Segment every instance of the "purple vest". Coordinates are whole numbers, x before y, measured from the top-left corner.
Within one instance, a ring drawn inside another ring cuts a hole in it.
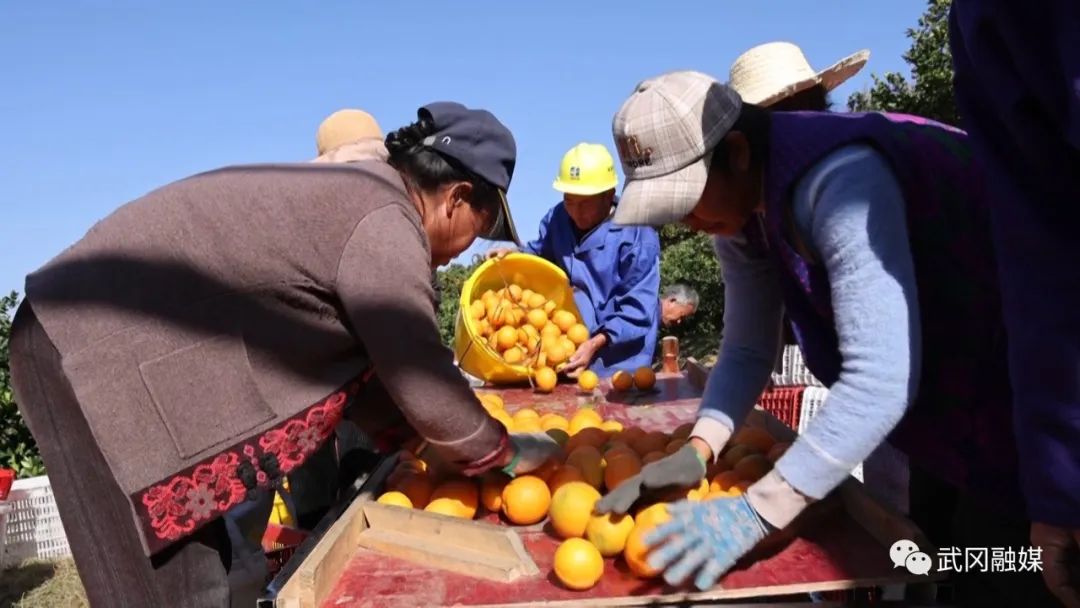
[[[842,365],[832,313],[829,280],[824,268],[800,255],[787,240],[785,223],[795,182],[823,157],[845,144],[864,143],[874,146],[890,163],[900,183],[907,206],[908,229],[915,270],[921,319],[922,363],[917,397],[889,440],[908,454],[912,463],[972,493],[990,498],[1006,512],[1024,509],[1017,477],[1017,459],[1011,420],[1011,398],[999,291],[990,234],[986,182],[973,158],[964,132],[916,116],[876,114],[776,113],[772,115],[771,140],[765,186],[766,209],[764,229],[770,255],[780,267],[785,306],[809,369],[828,386],[837,380]],[[748,234],[753,241],[761,236]]]

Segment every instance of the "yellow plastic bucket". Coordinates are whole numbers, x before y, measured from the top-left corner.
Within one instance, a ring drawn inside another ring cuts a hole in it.
[[[480,265],[462,287],[455,329],[454,352],[460,368],[473,376],[492,384],[509,384],[525,382],[531,375],[531,369],[524,365],[514,365],[506,363],[478,332],[476,321],[467,314],[470,304],[488,290],[496,291],[514,283],[538,293],[555,303],[557,309],[566,310],[581,318],[573,297],[573,292],[566,275],[559,267],[540,257],[522,253],[510,253],[501,260],[491,259]]]

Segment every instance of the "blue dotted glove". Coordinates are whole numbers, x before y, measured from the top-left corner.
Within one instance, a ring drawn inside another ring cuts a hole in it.
[[[679,585],[696,571],[695,586],[702,591],[711,588],[719,577],[729,569],[768,534],[770,527],[754,510],[744,496],[720,498],[699,502],[683,501],[670,506],[668,510],[673,519],[648,532],[642,541],[652,549],[647,561],[651,567],[664,570],[664,578],[670,585]]]

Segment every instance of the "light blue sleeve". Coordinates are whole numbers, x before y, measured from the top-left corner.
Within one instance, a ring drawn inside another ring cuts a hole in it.
[[[724,328],[717,361],[708,378],[697,416],[713,418],[731,429],[740,424],[753,407],[769,379],[779,348],[782,313],[782,296],[774,265],[765,252],[756,250],[741,235],[733,238],[717,238],[714,243],[724,285]]]
[[[793,211],[797,230],[827,272],[842,363],[839,379],[831,386],[828,397],[804,433],[776,464],[781,476],[802,493],[819,499],[842,482],[886,437],[902,417],[917,392],[921,342],[917,291],[902,190],[886,159],[867,145],[844,146],[817,164],[796,186]]]

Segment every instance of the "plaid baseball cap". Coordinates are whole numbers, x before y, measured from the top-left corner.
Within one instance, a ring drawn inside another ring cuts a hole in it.
[[[423,144],[456,161],[469,171],[480,177],[495,187],[500,198],[500,211],[490,231],[480,237],[490,240],[508,241],[521,245],[510,211],[506,195],[516,163],[516,143],[510,130],[488,111],[471,109],[457,102],[435,102],[418,109],[418,117],[431,120],[437,131],[424,139]]]
[[[626,181],[614,218],[618,225],[660,225],[679,222],[689,215],[700,199],[707,180],[712,151],[728,132],[740,114],[742,102],[737,93],[705,74],[693,71],[675,71],[641,82],[613,118],[613,133]]]

